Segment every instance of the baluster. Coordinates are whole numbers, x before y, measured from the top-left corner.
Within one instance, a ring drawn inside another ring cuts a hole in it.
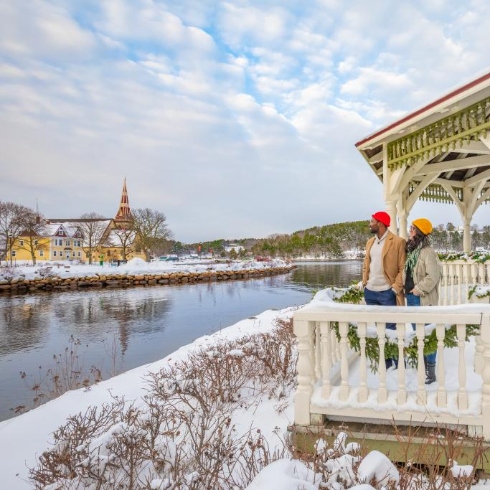
[[[335,364],[340,361],[339,341],[337,337],[336,333],[332,328],[330,333],[331,337],[331,367]]]
[[[468,289],[467,287],[467,292],[469,291],[469,287],[478,283],[479,270],[478,269],[478,264],[477,264],[473,262],[470,267],[470,283]]]
[[[420,405],[426,405],[427,397],[427,393],[425,387],[425,383],[426,375],[425,370],[424,355],[425,333],[425,325],[418,323],[416,325],[417,349],[417,379],[418,383],[417,394],[417,403]]]
[[[406,327],[405,323],[397,323],[396,328],[397,333],[398,355],[398,383],[397,402],[399,406],[405,404],[407,399],[405,381],[405,361],[404,357],[405,337],[405,329]]]
[[[453,274],[454,268],[454,264],[449,262],[448,266],[447,287],[447,295],[448,299],[447,304],[450,305],[454,304],[453,300],[454,296],[454,278]]]
[[[485,265],[486,264],[476,264],[476,265],[478,269],[478,276],[479,277],[475,278],[475,284],[481,284],[482,286],[485,284],[489,284],[486,282]]]
[[[348,352],[348,338],[349,322],[339,322],[339,328],[341,340],[340,341],[340,348],[341,376],[341,380],[339,398],[343,401],[347,400],[350,391],[348,378],[349,374],[349,369],[347,356]]]
[[[321,322],[320,326],[322,361],[321,359],[322,375],[322,397],[328,399],[330,396],[332,387],[331,382],[331,368],[333,364],[332,353],[332,340],[336,343],[336,338],[331,335],[333,331],[330,327],[330,322]]]
[[[297,376],[298,384],[295,396],[295,423],[299,425],[310,425],[310,403],[313,390],[313,381],[312,356],[314,355],[312,343],[312,337],[310,329],[314,328],[314,322],[294,320],[294,332],[297,337],[298,343],[298,359],[297,366],[298,378]]]
[[[448,303],[448,264],[447,262],[443,262],[442,265],[442,274],[440,291],[441,293],[439,300],[439,304],[442,305],[447,305]]]
[[[463,265],[461,264],[457,264],[456,267],[457,292],[457,304],[463,304],[464,302],[462,298],[463,278],[462,279],[463,271]]]
[[[458,408],[461,410],[466,410],[468,407],[467,380],[465,357],[466,324],[458,324],[456,328],[457,328],[457,332],[459,355],[458,378],[459,383],[458,396]]]
[[[365,322],[360,322],[358,325],[358,330],[357,330],[360,341],[360,379],[358,395],[358,402],[362,403],[367,401],[368,397],[367,378],[367,366],[366,347],[367,325]]]
[[[481,338],[481,324],[480,326],[478,335],[475,336],[475,344],[474,367],[475,373],[476,373],[481,375],[483,370],[483,363],[484,359],[483,355],[484,347]]]
[[[445,408],[447,404],[447,394],[445,384],[444,348],[445,328],[445,324],[436,324],[437,348],[437,379],[438,383],[437,398],[437,407]]]
[[[321,377],[322,373],[321,370],[321,366],[322,358],[321,351],[320,326],[320,322],[315,322],[315,349],[315,380],[318,381]]]
[[[387,400],[386,373],[385,354],[385,346],[386,342],[385,331],[385,324],[378,321],[377,327],[377,331],[379,351],[379,363],[378,368],[379,376],[378,399],[378,403],[385,403]]]
[[[462,279],[459,289],[460,293],[460,303],[463,304],[468,302],[468,293],[467,295],[469,281],[470,271],[471,264],[465,263],[461,265],[461,269]],[[463,288],[465,292],[466,290],[466,294],[463,295]]]

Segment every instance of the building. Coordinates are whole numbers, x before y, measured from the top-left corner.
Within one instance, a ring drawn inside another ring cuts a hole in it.
[[[10,262],[23,261],[74,261],[94,263],[104,261],[123,261],[135,257],[144,257],[144,255],[136,251],[134,246],[135,236],[131,226],[132,218],[125,178],[123,186],[120,203],[115,218],[83,218],[47,219],[36,228],[36,232],[25,233],[16,239],[6,260]]]

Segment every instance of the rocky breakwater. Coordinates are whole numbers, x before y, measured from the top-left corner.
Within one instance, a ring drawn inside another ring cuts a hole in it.
[[[186,284],[204,282],[238,280],[262,277],[286,273],[293,269],[293,265],[255,269],[227,270],[211,270],[196,272],[187,272],[183,271],[166,273],[128,274],[97,274],[89,276],[60,277],[55,275],[30,279],[20,277],[0,279],[0,294],[11,293],[34,293],[44,291],[59,291],[101,288],[121,288],[147,286]]]

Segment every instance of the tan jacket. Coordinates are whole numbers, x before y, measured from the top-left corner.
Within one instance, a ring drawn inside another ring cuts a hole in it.
[[[431,247],[426,247],[421,249],[420,253],[415,266],[413,273],[414,288],[420,295],[421,306],[437,306],[439,302],[439,287],[442,271],[442,266],[435,251]],[[404,271],[403,276],[403,283],[405,283],[406,276]]]
[[[406,240],[388,231],[382,251],[382,260],[384,276],[393,289],[396,293],[397,306],[405,306],[405,301],[403,286],[403,280],[402,276],[406,258],[406,250],[405,252]],[[370,259],[370,251],[376,237],[374,236],[367,241],[366,248],[366,253],[363,265],[363,277],[362,282],[365,287],[369,279]]]

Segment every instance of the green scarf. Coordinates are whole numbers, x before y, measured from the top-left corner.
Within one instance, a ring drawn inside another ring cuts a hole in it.
[[[405,272],[410,271],[412,274],[416,264],[422,247],[422,243],[420,243],[414,250],[407,252],[407,254],[405,266]]]

